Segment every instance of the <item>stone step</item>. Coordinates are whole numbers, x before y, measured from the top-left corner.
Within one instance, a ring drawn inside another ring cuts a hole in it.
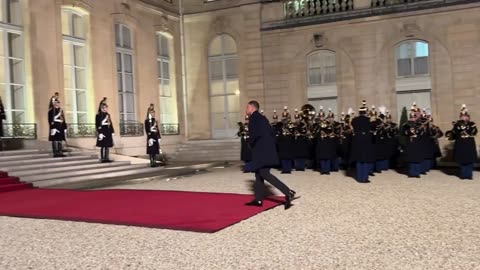
[[[48,153],[36,153],[34,154],[24,155],[4,156],[0,157],[0,165],[4,162],[14,161],[19,160],[24,160],[41,159],[45,158],[52,157],[52,154]],[[79,152],[72,152],[70,153],[64,153],[67,157],[74,156],[84,155],[83,153]]]
[[[225,144],[236,143],[240,143],[240,139],[238,138],[231,138],[233,139],[217,140],[196,140],[186,141],[182,144],[185,145],[212,145]]]
[[[4,167],[19,166],[23,165],[42,164],[47,164],[52,162],[71,161],[88,160],[94,158],[94,157],[87,155],[77,155],[79,156],[63,157],[58,157],[56,158],[50,157],[38,159],[26,160],[21,160],[4,162],[0,162],[0,170],[3,170]]]
[[[40,168],[29,169],[25,169],[21,167],[14,171],[9,171],[9,173],[18,177],[25,177],[30,176],[45,175],[49,175],[58,173],[67,172],[71,173],[73,171],[83,171],[104,168],[110,168],[122,166],[130,165],[130,162],[126,161],[121,161],[109,163],[99,163],[98,160],[93,160],[86,164],[77,165],[73,165],[58,167],[52,164],[47,164]]]
[[[36,154],[41,153],[41,151],[37,149],[33,150],[17,150],[1,151],[0,153],[0,157],[11,156],[25,155]]]
[[[91,175],[101,175],[125,171],[133,171],[147,167],[143,164],[139,165],[133,165],[127,164],[125,165],[116,166],[112,166],[101,168],[96,169],[80,170],[73,170],[66,172],[53,173],[49,174],[39,175],[32,175],[20,178],[24,182],[29,182],[33,183],[52,180],[59,179],[66,179],[78,177],[87,177]]]
[[[166,175],[166,170],[159,167],[155,168],[147,167],[143,164],[143,168],[140,168],[123,171],[105,173],[101,174],[92,174],[85,176],[70,177],[50,180],[39,181],[34,183],[35,187],[62,188],[75,188],[73,189],[100,187],[114,184],[126,180],[140,179],[141,178]]]
[[[13,175],[22,171],[25,170],[29,171],[30,170],[38,170],[43,168],[47,166],[51,167],[60,168],[83,165],[93,164],[97,164],[99,163],[98,159],[94,159],[92,156],[92,158],[75,161],[57,161],[59,162],[54,161],[50,162],[46,165],[45,163],[26,165],[19,165],[15,164],[11,166],[7,167],[0,166],[3,168],[1,170],[8,172]]]

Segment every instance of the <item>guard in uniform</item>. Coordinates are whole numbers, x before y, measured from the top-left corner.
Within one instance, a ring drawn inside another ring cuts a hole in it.
[[[314,109],[312,105],[307,104],[302,107],[302,112],[299,119],[296,119],[294,148],[293,149],[295,152],[295,169],[298,171],[305,171],[306,166],[306,162],[310,157],[310,151],[311,143],[309,135],[310,131],[309,122],[312,119],[310,111]]]
[[[438,139],[442,137],[443,133],[440,128],[433,123],[433,119],[430,112],[428,110],[424,110],[425,124],[425,131],[427,139],[425,141],[425,153],[426,153],[423,165],[423,171],[428,172],[433,169],[436,163],[436,159],[442,156],[439,144]]]
[[[343,111],[340,121],[340,131],[338,149],[339,147],[339,155],[341,158],[341,164],[343,169],[347,170],[350,166],[350,162],[349,160],[351,147],[352,135],[353,130],[351,124],[351,111],[353,111],[350,107],[346,115]]]
[[[156,121],[155,114],[154,105],[151,103],[147,111],[147,115],[144,123],[145,129],[147,136],[147,141],[146,152],[149,156],[150,162],[150,167],[157,167],[158,165],[156,161],[156,156],[160,154],[160,146],[161,136],[157,119]]]
[[[245,118],[244,123],[240,122],[238,122],[239,128],[237,135],[241,140],[241,159],[244,163],[244,165],[247,165],[251,160],[251,150],[248,144],[248,139],[249,137],[248,132],[248,128],[249,116],[245,114]]]
[[[6,115],[4,106],[1,96],[0,99],[0,139],[4,137],[3,125],[3,121],[6,120]],[[3,140],[1,145],[2,147],[2,151],[3,149]]]
[[[281,168],[281,174],[290,174],[292,170],[294,157],[294,153],[293,149],[294,145],[294,139],[295,125],[291,120],[291,116],[289,112],[286,106],[282,116],[282,122],[278,126],[277,130],[280,131],[277,137],[278,156],[279,156]]]
[[[385,171],[389,169],[389,161],[391,152],[390,150],[388,136],[388,125],[386,122],[386,108],[382,105],[379,109],[379,115],[373,120],[373,124],[375,129],[374,136],[374,144],[376,157],[375,168],[375,172],[379,173]]]
[[[62,110],[60,106],[60,102],[57,96],[53,96],[51,102],[52,104],[48,112],[49,130],[50,130],[49,139],[52,143],[52,151],[54,157],[66,157],[63,153],[62,146],[62,142],[66,140],[67,125],[63,109]]]
[[[96,146],[101,148],[101,163],[107,163],[112,161],[109,158],[109,148],[114,147],[113,135],[114,137],[114,129],[111,118],[110,114],[108,112],[108,106],[106,102],[107,98],[105,96],[99,104],[98,112],[96,116],[96,120],[97,140]]]
[[[460,164],[460,178],[464,180],[473,180],[473,170],[474,164],[478,159],[476,147],[475,137],[478,132],[475,122],[470,121],[470,116],[467,109],[465,103],[462,107],[460,114],[460,119],[453,123],[453,129],[447,132],[446,135],[448,139],[454,141],[454,158],[456,162]]]
[[[338,158],[337,152],[336,141],[336,137],[334,129],[333,122],[325,117],[325,112],[324,114],[323,108],[320,108],[319,115],[319,123],[317,123],[317,127],[315,133],[316,137],[315,154],[316,161],[322,175],[326,174],[326,175],[330,174],[332,167],[332,161]],[[331,113],[330,117],[332,117],[333,113]]]
[[[372,124],[367,114],[368,112],[368,108],[366,105],[366,101],[364,100],[361,107],[359,109],[359,116],[352,119],[353,135],[352,140],[351,161],[356,163],[356,178],[359,183],[368,183],[370,170],[375,159],[373,144]]]
[[[422,145],[422,141],[420,138],[422,130],[420,121],[419,120],[420,112],[414,103],[411,109],[409,120],[403,127],[403,133],[407,138],[405,147],[404,152],[404,159],[408,164],[408,176],[411,178],[419,178],[422,171],[421,166],[425,156],[424,149]]]
[[[392,122],[392,117],[388,110],[386,113],[386,125],[387,143],[389,162],[389,168],[395,168],[396,166],[399,152],[398,149],[399,143],[398,139],[399,131],[398,126],[397,124]]]

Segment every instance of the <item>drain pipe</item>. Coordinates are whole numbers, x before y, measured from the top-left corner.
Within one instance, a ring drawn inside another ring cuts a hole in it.
[[[180,32],[181,54],[181,61],[182,69],[181,67],[182,77],[182,82],[183,104],[183,111],[184,129],[185,139],[188,140],[188,121],[187,123],[188,113],[187,104],[188,100],[187,91],[186,68],[185,46],[184,27],[184,21],[183,0],[179,0],[180,27]]]

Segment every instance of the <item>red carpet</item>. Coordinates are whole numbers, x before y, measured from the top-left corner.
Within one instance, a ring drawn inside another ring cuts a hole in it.
[[[264,207],[248,207],[243,204],[253,199],[251,195],[170,191],[142,190],[101,190],[83,191],[48,189],[30,189],[13,192],[0,193],[0,215],[6,216],[77,221],[136,226],[213,233],[279,205],[284,200],[264,200]]]
[[[33,185],[29,183],[24,183],[19,181],[19,178],[15,177],[9,177],[7,173],[5,172],[1,172],[0,170],[0,193],[5,192],[21,190],[28,189],[32,189]]]

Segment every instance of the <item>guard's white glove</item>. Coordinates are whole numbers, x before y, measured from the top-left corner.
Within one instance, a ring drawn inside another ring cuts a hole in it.
[[[162,139],[158,139],[158,143],[160,144],[161,140]]]
[[[65,137],[67,137],[67,129],[65,129],[64,132]]]
[[[98,137],[101,142],[105,137],[105,134],[104,136],[101,132]]]
[[[51,129],[50,132],[51,136],[53,136],[57,133],[58,133],[60,132],[56,129]]]
[[[154,139],[150,139],[149,138],[148,143],[149,146],[153,146],[154,142]]]

